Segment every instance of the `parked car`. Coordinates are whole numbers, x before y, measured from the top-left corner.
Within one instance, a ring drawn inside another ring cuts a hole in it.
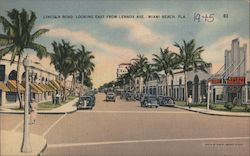
[[[152,107],[150,108],[155,107],[157,108],[159,106],[158,101],[156,96],[150,95],[146,95],[142,97],[141,100],[141,107]]]
[[[175,104],[175,100],[173,98],[165,96],[159,96],[158,99],[158,104],[161,106],[174,106]]]
[[[91,96],[93,99],[95,103],[96,98],[95,95],[95,93],[90,91],[90,92],[85,93],[84,95],[87,96]]]
[[[134,101],[135,99],[135,94],[131,92],[127,92],[125,96],[125,99],[128,101]]]
[[[111,101],[115,102],[116,98],[116,96],[114,92],[107,92],[106,95],[106,101]]]
[[[93,97],[86,95],[82,96],[80,96],[78,101],[76,105],[77,107],[77,109],[92,109],[95,105],[95,101]]]

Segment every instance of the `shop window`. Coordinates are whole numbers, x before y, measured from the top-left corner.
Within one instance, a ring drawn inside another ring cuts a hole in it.
[[[16,102],[17,98],[17,93],[15,92],[6,92],[6,100],[10,102]]]
[[[16,80],[17,78],[17,72],[14,70],[12,70],[9,75],[8,79],[11,80]]]

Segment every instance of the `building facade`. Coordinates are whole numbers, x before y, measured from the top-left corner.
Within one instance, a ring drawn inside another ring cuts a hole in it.
[[[148,93],[151,94],[159,96],[159,95],[168,96],[169,96],[175,99],[175,100],[182,101],[186,100],[185,93],[185,89],[184,72],[182,71],[175,70],[173,76],[169,75],[168,76],[168,80],[164,74],[160,74],[160,80],[156,79],[151,79],[146,83],[148,84],[143,86],[143,91],[148,90]],[[207,99],[207,81],[208,79],[211,75],[211,68],[212,66],[211,63],[207,69],[207,73],[206,73],[202,71],[190,71],[186,73],[187,84],[187,88],[188,92],[187,95],[192,98],[193,103],[197,103]]]
[[[116,73],[118,79],[121,75],[122,75],[127,73],[128,71],[128,67],[132,64],[128,63],[122,63],[118,65]]]
[[[11,65],[10,60],[10,55],[6,55],[3,59],[0,60],[0,106],[3,107],[14,107],[18,105],[19,104],[18,100],[17,91],[16,79],[20,82],[19,86],[18,86],[21,94],[21,98],[24,102],[25,84],[25,78],[26,76],[24,67],[22,61],[23,63],[23,57],[21,60],[19,65],[20,67],[19,71],[20,75],[17,75],[17,65],[18,65],[17,61],[14,61]],[[57,76],[58,74],[52,69],[48,67],[44,67],[40,62],[34,61],[32,58],[32,63],[29,71],[30,89],[30,98],[34,98],[39,102],[51,100],[52,96],[61,89],[60,83],[57,80]]]
[[[249,90],[250,80],[249,74],[250,70],[250,52],[247,48],[247,44],[243,44],[241,47],[240,44],[239,38],[237,38],[231,41],[231,49],[227,50],[225,50],[224,61],[224,73],[223,78],[224,82],[226,85],[223,89],[224,100],[226,101],[231,102],[236,98],[237,99],[242,103],[250,103],[250,88]]]

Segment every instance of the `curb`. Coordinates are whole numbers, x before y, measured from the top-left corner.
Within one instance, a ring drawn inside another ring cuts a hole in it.
[[[250,117],[250,112],[249,115],[234,114],[223,114],[208,112],[196,110],[191,109],[179,106],[173,106],[176,108],[182,109],[190,111],[199,113],[209,115],[220,116],[224,116],[239,117]]]
[[[39,112],[39,111],[36,113],[41,114],[65,114],[65,113],[69,114],[73,113],[77,111],[76,107],[74,110],[62,112],[52,112],[54,111],[48,112],[41,112],[43,111]],[[1,114],[24,114],[24,112],[16,111],[17,112],[9,111],[11,112],[5,111],[1,112],[0,113]]]

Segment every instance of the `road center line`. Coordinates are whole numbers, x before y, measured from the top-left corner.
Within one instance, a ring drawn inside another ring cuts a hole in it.
[[[15,132],[23,123],[23,119],[22,121],[18,123],[14,129],[12,129],[12,132]]]
[[[221,140],[246,140],[250,139],[250,137],[225,137],[223,138],[192,138],[174,139],[164,139],[146,140],[133,140],[117,141],[99,142],[93,142],[77,143],[59,144],[48,144],[48,148],[68,147],[79,146],[87,146],[102,145],[119,144],[139,143],[144,143],[161,142],[171,142],[188,141],[204,141]]]
[[[58,119],[45,131],[42,136],[45,137],[43,136],[47,135],[50,130],[60,121],[67,115],[66,113],[63,115]]]
[[[89,112],[94,113],[143,113],[141,114],[145,113],[149,113],[162,114],[194,114],[193,112],[185,111],[92,111],[86,110],[88,111],[77,111],[80,113],[87,113],[85,112],[91,113]]]

